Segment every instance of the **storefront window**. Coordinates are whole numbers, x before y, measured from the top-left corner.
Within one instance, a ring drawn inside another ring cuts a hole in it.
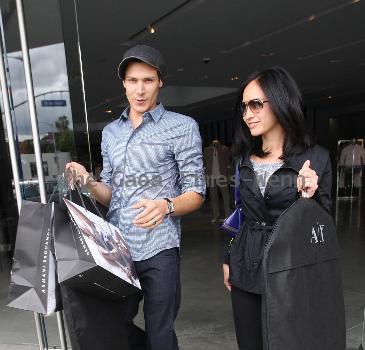
[[[41,0],[35,3],[23,2],[33,85],[33,89],[38,127],[46,194],[48,199],[55,189],[67,162],[72,160],[89,159],[89,147],[76,147],[85,144],[86,119],[71,105],[70,91],[69,74],[66,59],[59,5],[57,0],[45,1]],[[14,135],[22,199],[40,202],[40,195],[33,138],[30,119],[29,104],[24,69],[24,62],[21,49],[16,4],[15,0],[0,0],[0,7],[0,39],[4,56],[0,58],[4,61]],[[0,302],[1,306],[0,323],[6,325],[0,329],[0,344],[38,343],[33,313],[6,308],[7,290],[16,234],[17,210],[13,187],[13,181],[8,150],[8,138],[3,105],[1,105],[0,142],[1,181],[0,188],[0,286]],[[60,342],[57,325],[56,315],[46,319],[47,337],[50,346],[59,346]],[[25,323],[24,332],[13,332],[19,329],[19,320]],[[77,130],[75,130],[75,119],[77,119]],[[15,322],[8,322],[9,318]]]

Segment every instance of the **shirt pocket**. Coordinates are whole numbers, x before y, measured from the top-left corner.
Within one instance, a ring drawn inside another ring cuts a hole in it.
[[[135,143],[129,147],[127,157],[128,155],[128,163],[131,167],[131,171],[136,174],[162,174],[168,169],[172,162],[173,158],[173,154],[169,144],[161,142],[160,143],[154,142],[143,141],[141,142]]]

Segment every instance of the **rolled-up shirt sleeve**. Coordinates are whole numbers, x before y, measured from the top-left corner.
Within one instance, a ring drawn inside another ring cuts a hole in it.
[[[103,129],[102,136],[101,149],[101,153],[103,161],[103,165],[102,170],[100,174],[101,180],[101,182],[110,187],[112,187],[112,176],[113,170],[109,159],[108,152],[108,137],[105,131]]]
[[[205,197],[206,187],[204,175],[202,149],[202,142],[199,130],[198,125],[192,118],[185,126],[174,145],[175,159],[177,163],[179,172],[179,184],[182,193],[194,191]]]

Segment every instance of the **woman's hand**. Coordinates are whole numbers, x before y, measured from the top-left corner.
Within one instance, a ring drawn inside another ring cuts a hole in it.
[[[228,264],[223,264],[223,277],[224,283],[227,289],[231,292],[231,283],[229,281],[229,271],[230,269]]]
[[[303,165],[301,171],[300,169],[299,174],[297,180],[297,186],[298,192],[301,191],[302,193],[302,197],[309,198],[311,198],[315,193],[318,187],[318,177],[316,173],[313,169],[310,168],[310,160],[307,160]]]

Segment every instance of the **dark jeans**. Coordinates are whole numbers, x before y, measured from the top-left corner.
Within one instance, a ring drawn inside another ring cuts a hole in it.
[[[135,262],[135,266],[141,285],[143,293],[140,293],[127,297],[125,303],[125,318],[132,330],[133,324],[133,319],[137,315],[140,301],[144,298],[144,313],[146,336],[146,346],[148,350],[179,350],[177,339],[174,328],[174,322],[179,310],[181,294],[180,279],[180,258],[178,248],[172,248],[161,252],[155,256],[149,259]]]
[[[261,299],[261,295],[246,292],[236,287],[232,286],[231,295],[234,319],[237,340],[238,346],[240,350],[262,350],[263,348],[262,334]]]

